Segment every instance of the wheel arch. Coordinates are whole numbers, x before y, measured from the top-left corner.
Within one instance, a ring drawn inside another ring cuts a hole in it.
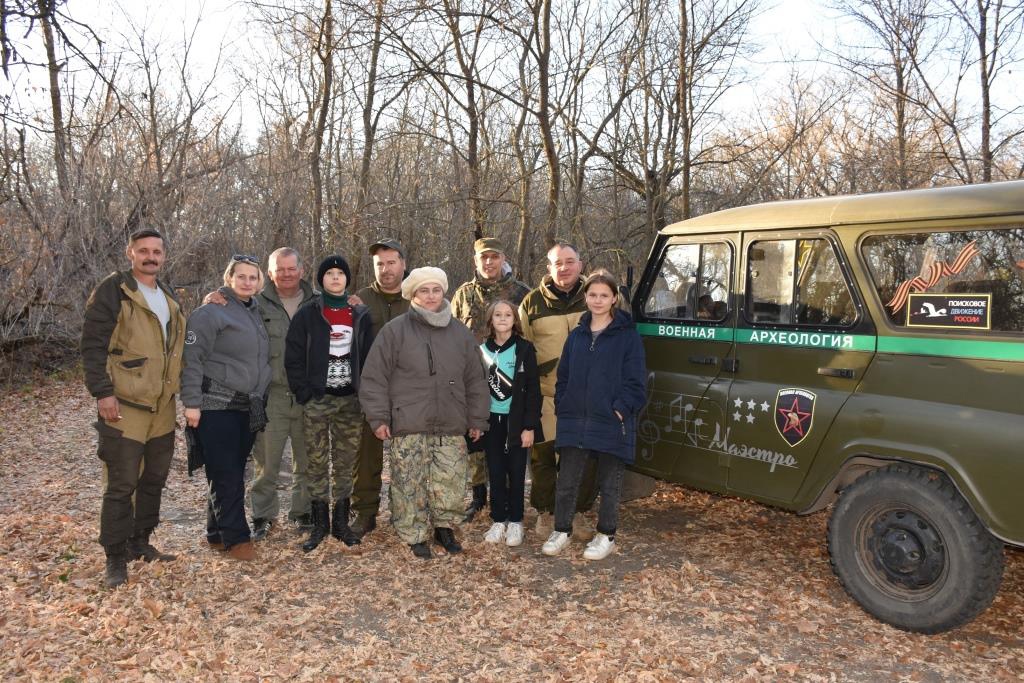
[[[971,508],[988,532],[1004,543],[1018,547],[1024,547],[1024,539],[1013,539],[993,528],[991,517],[987,510],[968,483],[969,479],[951,462],[939,454],[931,454],[934,459],[926,460],[905,455],[883,455],[866,450],[846,456],[842,464],[828,480],[821,486],[808,504],[797,510],[797,514],[804,515],[821,511],[837,500],[842,490],[871,470],[880,469],[895,464],[904,464],[924,469],[946,478]]]

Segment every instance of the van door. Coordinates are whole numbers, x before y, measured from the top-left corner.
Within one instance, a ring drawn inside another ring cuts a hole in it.
[[[673,238],[662,245],[662,252],[655,267],[649,268],[638,292],[635,309],[639,332],[644,338],[648,375],[648,404],[640,417],[636,469],[659,477],[723,491],[727,481],[726,468],[717,455],[698,448],[709,438],[708,426],[720,418],[721,407],[703,404],[705,393],[720,375],[723,361],[732,354],[735,313],[729,308],[739,236],[730,234],[695,238],[685,237]]]
[[[728,489],[765,501],[783,504],[792,500],[803,480],[830,425],[863,376],[875,352],[875,330],[856,291],[840,244],[828,230],[780,237],[780,233],[744,235],[743,251],[744,288],[736,332],[735,359],[724,368],[733,378],[729,384],[725,416],[716,425],[712,448],[729,456]]]

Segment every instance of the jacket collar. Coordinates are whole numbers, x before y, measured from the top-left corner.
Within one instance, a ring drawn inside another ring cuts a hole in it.
[[[120,271],[121,281],[131,295],[141,294],[139,290],[138,283],[132,271],[126,270]],[[157,277],[157,287],[164,292],[166,296],[170,299],[174,306],[178,306],[178,301],[177,296],[167,283]]]
[[[495,281],[489,282],[484,281],[480,276],[479,272],[474,271],[473,285],[484,292],[488,292],[494,289],[505,286],[513,280],[513,276],[512,273],[505,273]]]
[[[267,277],[266,285],[259,295],[271,302],[279,306],[283,306],[280,296],[273,282]],[[299,280],[299,284],[303,295],[302,303],[304,303],[314,296],[314,292],[313,287],[303,280]]]
[[[629,328],[633,326],[633,321],[631,315],[618,308],[613,308],[613,318],[610,324],[605,328],[604,332],[615,331],[625,328]],[[578,326],[585,328],[588,332],[592,316],[589,310],[581,316]]]
[[[560,297],[553,291],[556,287],[550,275],[545,275],[539,288],[543,297],[548,300],[550,305],[560,305],[566,307],[576,305],[584,300],[584,295],[582,289],[583,277],[580,278],[568,298],[564,298]]]

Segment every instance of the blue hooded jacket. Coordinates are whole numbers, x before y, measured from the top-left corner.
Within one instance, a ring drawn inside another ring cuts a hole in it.
[[[576,447],[612,454],[629,464],[634,462],[637,418],[646,401],[646,368],[643,344],[630,315],[614,308],[614,319],[593,343],[590,329],[591,313],[584,313],[577,327],[568,335],[558,366],[555,396],[555,410],[557,418],[556,447]],[[616,410],[623,416],[622,422],[615,414]]]

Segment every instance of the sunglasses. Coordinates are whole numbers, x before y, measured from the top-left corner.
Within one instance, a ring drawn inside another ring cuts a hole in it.
[[[232,261],[243,263],[248,263],[254,265],[259,266],[259,260],[255,256],[242,254],[234,254],[232,257]]]

